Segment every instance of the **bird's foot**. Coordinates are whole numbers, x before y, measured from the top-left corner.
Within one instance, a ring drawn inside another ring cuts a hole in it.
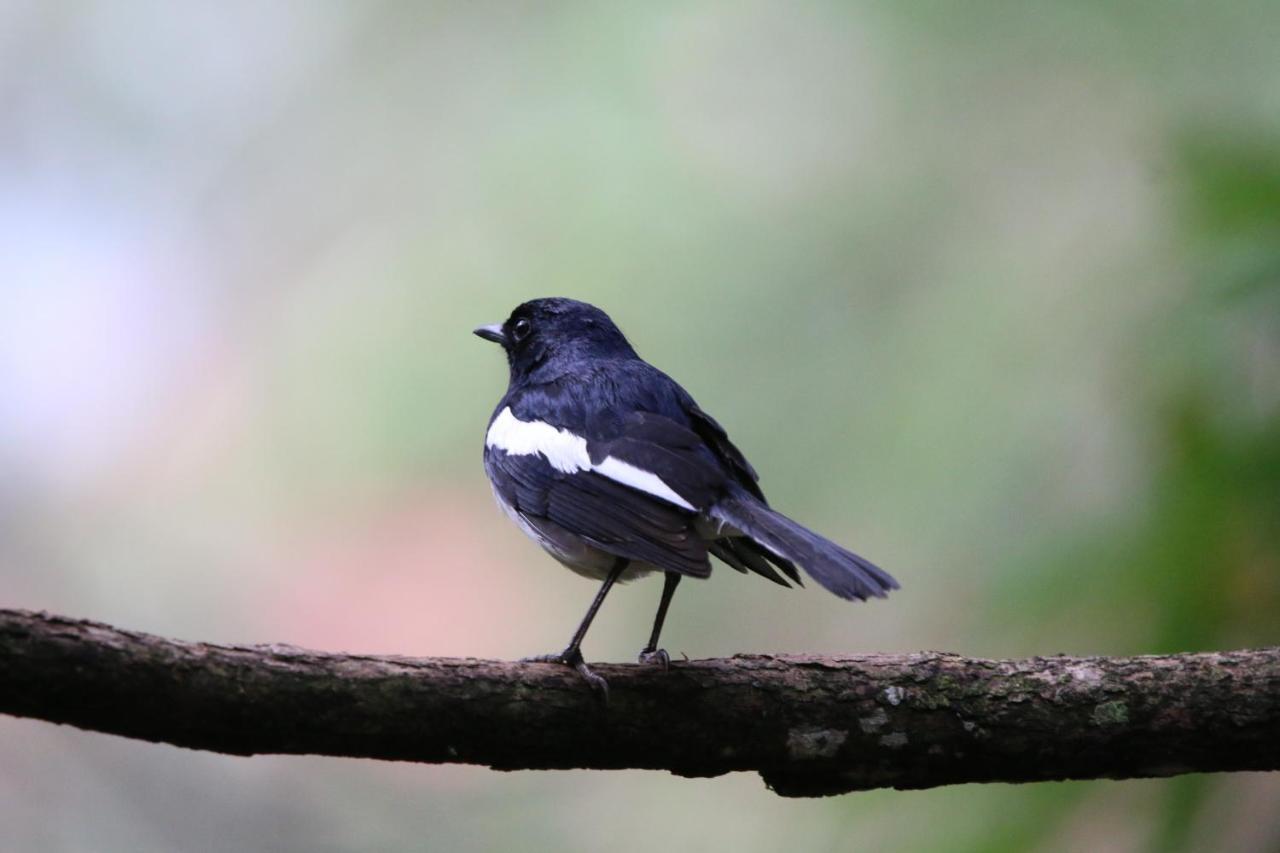
[[[608,705],[609,693],[607,681],[601,676],[597,674],[587,665],[579,648],[571,647],[559,653],[553,653],[522,658],[521,662],[533,662],[554,663],[571,667],[584,679],[592,690],[601,698],[604,703]]]
[[[644,648],[638,655],[638,663],[659,666],[665,671],[669,669],[670,665],[670,657],[665,649]]]

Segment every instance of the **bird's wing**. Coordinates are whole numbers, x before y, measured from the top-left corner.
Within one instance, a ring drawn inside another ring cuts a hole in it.
[[[742,453],[729,438],[726,431],[715,418],[702,409],[681,385],[662,371],[638,358],[627,362],[611,364],[607,375],[612,381],[605,383],[614,397],[612,403],[619,411],[654,413],[676,429],[652,430],[652,438],[661,446],[675,448],[697,447],[699,457],[713,462],[721,471],[722,483],[736,482],[759,499],[765,500],[757,484],[758,475]],[[607,412],[596,411],[597,420],[604,414],[607,422]],[[632,424],[622,424],[623,431],[634,428]],[[619,424],[613,423],[611,431],[616,432]]]
[[[687,393],[680,389],[682,398],[681,403],[694,431],[714,452],[719,460],[733,476],[736,481],[759,499],[764,500],[763,494],[758,484],[758,475],[742,453],[732,442],[724,429],[712,416],[701,409],[698,405]]]
[[[588,442],[588,450],[593,466],[607,474],[615,468],[620,474],[632,469],[643,473],[645,479],[652,477],[676,495],[687,508],[701,512],[711,505],[727,483],[726,474],[698,434],[686,426],[664,415],[648,411],[634,411],[621,418],[618,432],[608,439]],[[650,491],[659,497],[664,490],[660,487]],[[643,488],[644,484],[638,482],[633,484]],[[618,476],[619,480],[625,482],[625,476]]]
[[[610,439],[592,442],[565,429],[541,422],[512,419],[506,433],[501,430],[501,412],[486,444],[485,465],[491,481],[516,512],[535,520],[546,520],[608,553],[652,564],[665,570],[702,577],[710,574],[706,542],[696,531],[697,520],[721,474],[713,463],[701,457],[696,434],[660,416],[636,413],[624,418],[622,433]]]

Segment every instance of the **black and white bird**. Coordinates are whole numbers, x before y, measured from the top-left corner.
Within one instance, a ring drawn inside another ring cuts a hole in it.
[[[784,586],[800,582],[797,566],[823,587],[844,599],[882,597],[899,586],[892,576],[871,563],[770,508],[757,482],[757,474],[720,425],[674,380],[641,359],[611,319],[601,309],[569,298],[544,298],[520,304],[504,323],[478,327],[474,334],[503,346],[510,368],[509,386],[490,419],[484,446],[484,466],[499,505],[524,532],[570,570],[604,582],[565,651],[531,659],[569,664],[607,697],[607,684],[584,663],[580,644],[611,585],[658,571],[666,577],[650,639],[638,657],[642,663],[669,664],[667,653],[658,648],[659,635],[673,594],[682,577],[708,578],[713,556],[741,572],[751,571]]]

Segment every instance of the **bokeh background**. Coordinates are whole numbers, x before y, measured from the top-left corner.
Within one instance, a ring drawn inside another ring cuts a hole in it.
[[[944,650],[992,656],[1166,652],[1277,643],[1280,634],[1280,6],[1270,0],[1223,3],[312,3],[12,2],[0,2],[0,605],[56,611],[182,638],[408,654],[516,657],[561,647],[595,589],[531,547],[493,506],[480,466],[483,427],[507,379],[500,353],[468,333],[532,296],[571,295],[604,306],[650,360],[679,378],[753,458],[773,503],[892,569],[904,587],[888,601],[853,607],[813,588],[789,592],[730,571],[680,589],[664,640],[674,654]],[[875,792],[813,802],[778,799],[752,775],[686,781],[658,773],[521,773],[298,757],[225,758],[0,717],[0,847],[7,851],[650,850],[1280,850],[1280,774]],[[655,578],[615,593],[587,641],[591,659],[630,660],[643,640],[661,584]]]

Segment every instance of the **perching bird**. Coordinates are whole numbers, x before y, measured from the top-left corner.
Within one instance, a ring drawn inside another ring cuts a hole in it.
[[[667,665],[670,658],[657,642],[673,594],[682,577],[708,578],[712,555],[741,572],[751,571],[782,585],[800,581],[797,565],[828,591],[848,600],[882,596],[899,585],[887,572],[770,508],[757,483],[757,474],[720,426],[671,378],[642,360],[609,317],[593,305],[565,298],[545,298],[520,304],[503,324],[478,327],[473,333],[503,346],[510,368],[509,386],[490,419],[484,446],[485,469],[500,507],[530,537],[567,568],[604,582],[565,651],[530,659],[570,665],[607,698],[607,683],[584,663],[580,643],[613,583],[663,571],[665,583],[649,641],[639,655],[640,662]]]

